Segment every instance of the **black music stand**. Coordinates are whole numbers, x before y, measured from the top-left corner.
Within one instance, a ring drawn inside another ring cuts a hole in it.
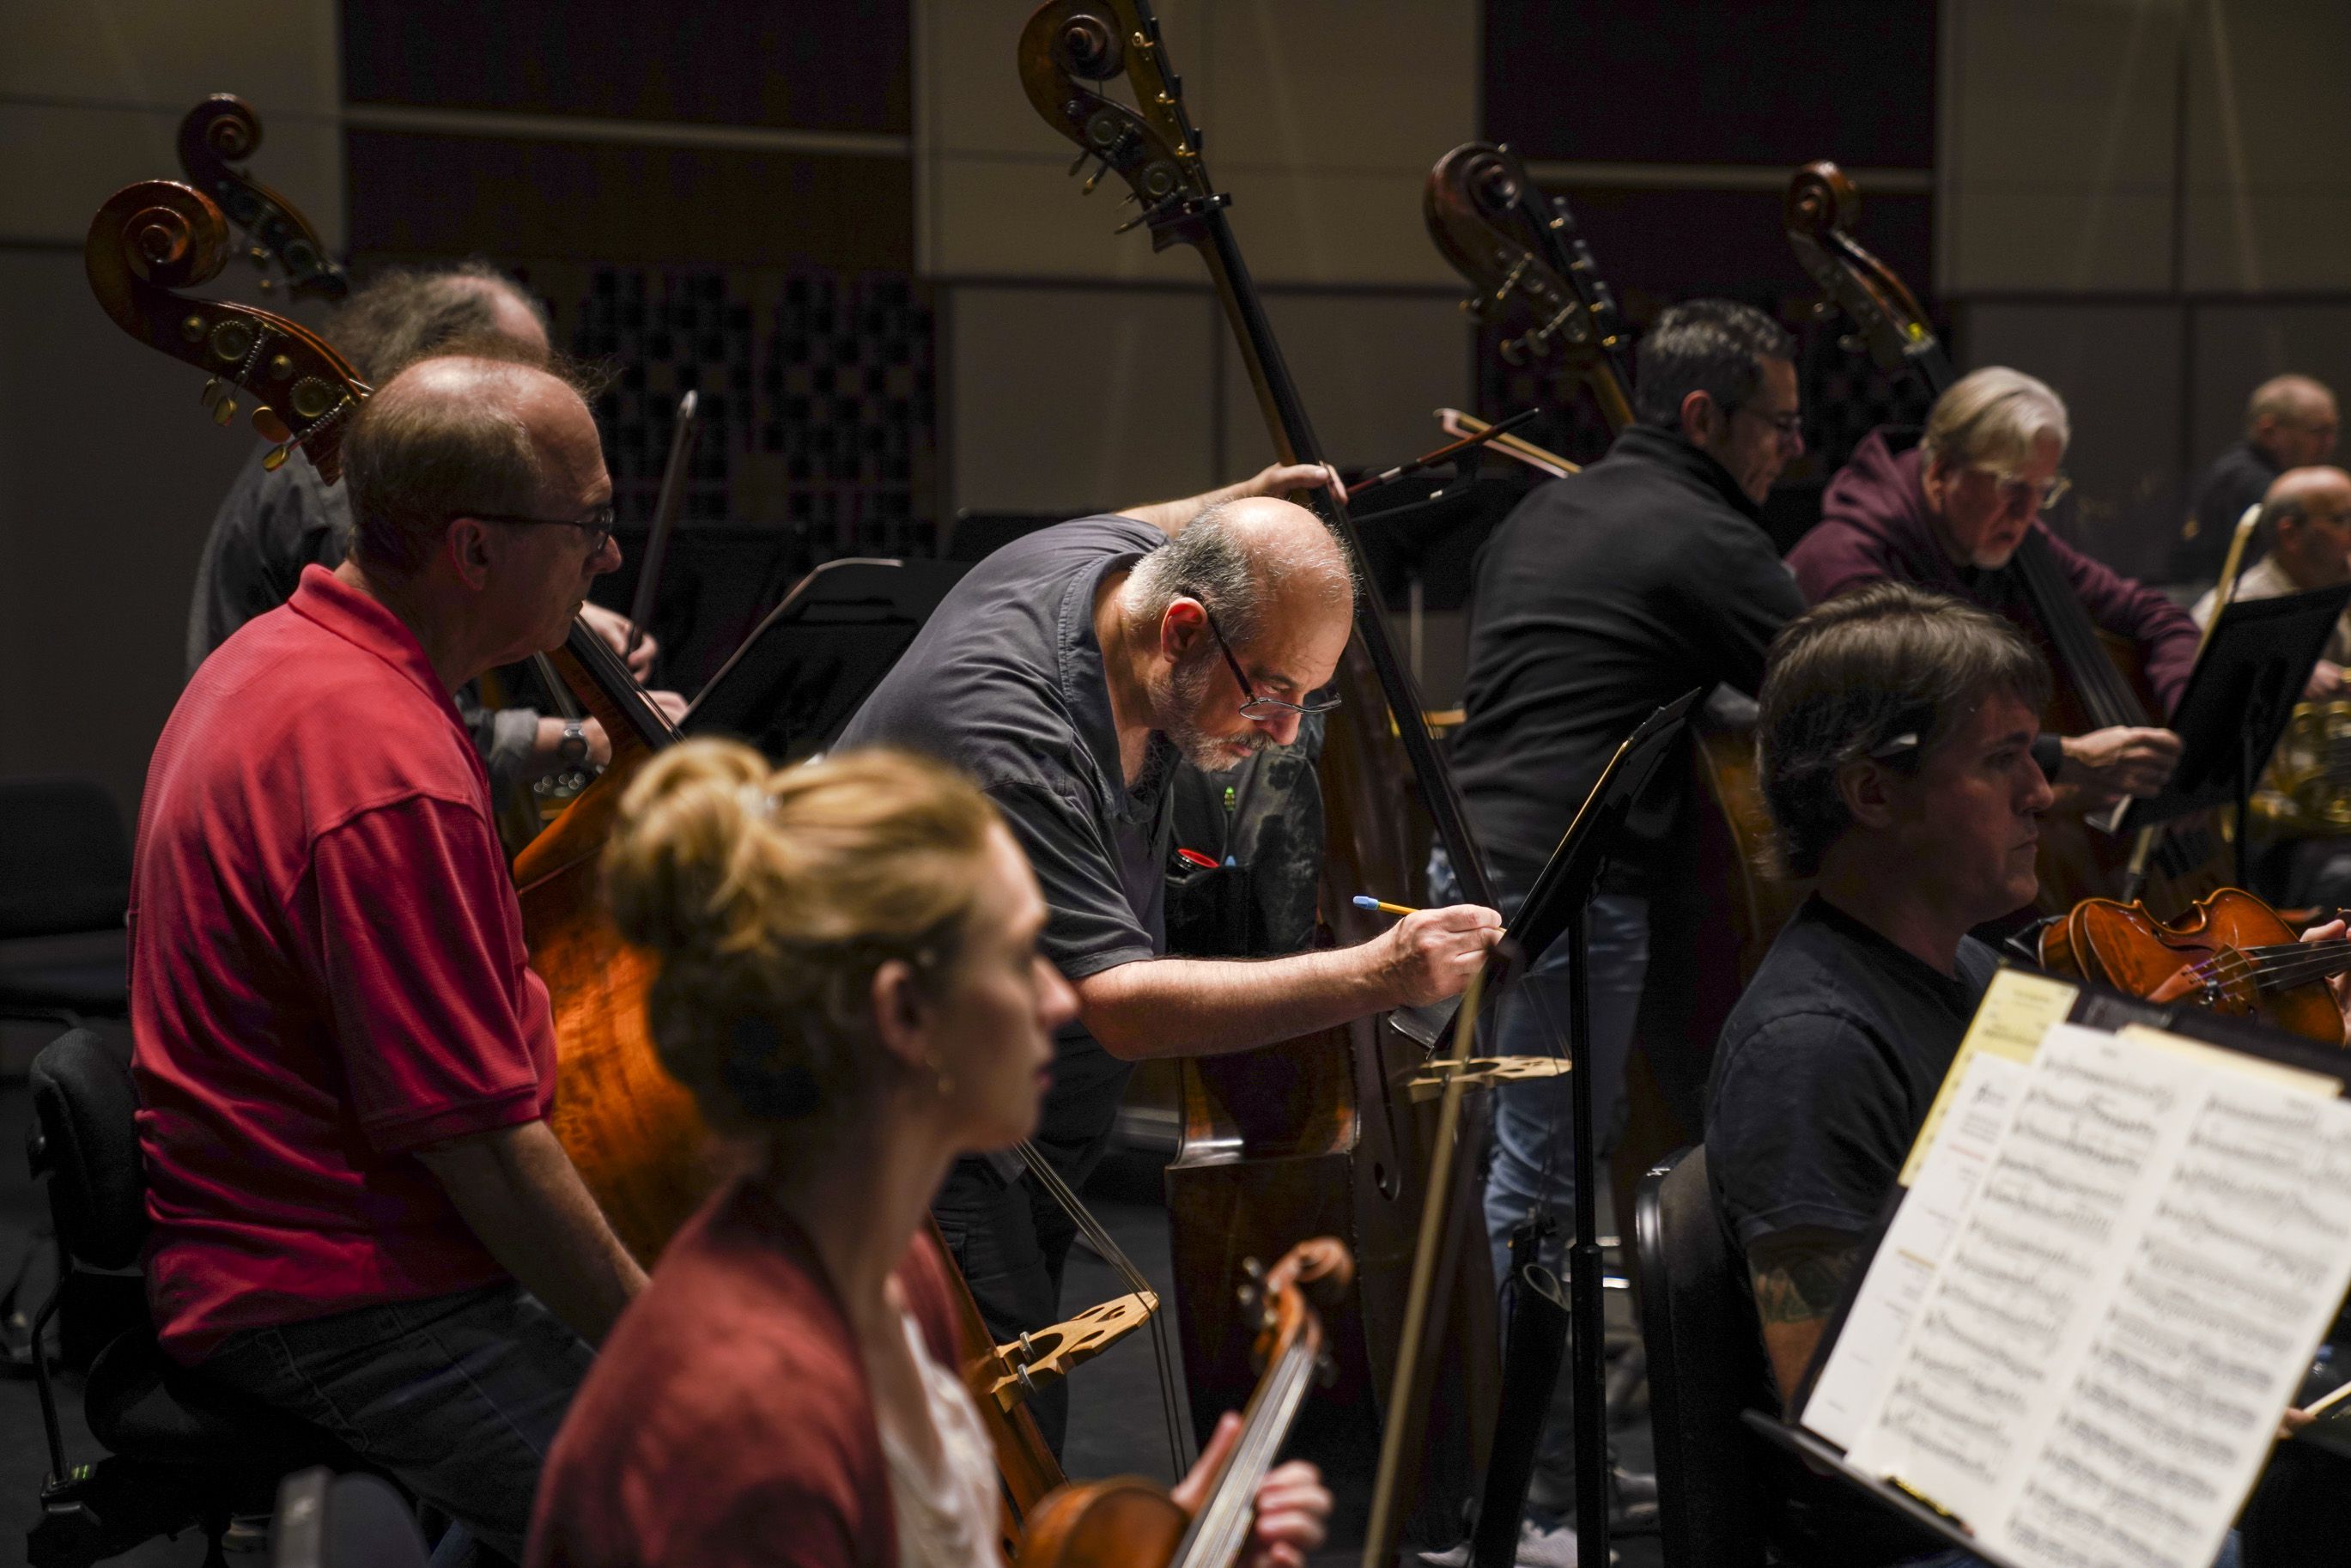
[[[2351,583],[2275,598],[2231,602],[2220,609],[2169,726],[2185,743],[2181,760],[2162,793],[2151,799],[2127,800],[2109,823],[2116,832],[2129,832],[2223,804],[2237,808],[2236,874],[2241,884],[2246,878],[2248,835],[2243,830],[2247,801],[2345,608],[2351,601]]]
[[[688,736],[717,735],[745,740],[777,763],[799,760],[829,744],[915,637],[935,607],[967,568],[960,563],[852,557],[820,565],[795,584],[695,696],[680,727]]]
[[[1598,1216],[1595,1113],[1589,1071],[1589,989],[1585,925],[1588,904],[1633,805],[1682,734],[1704,692],[1694,691],[1657,709],[1620,745],[1539,875],[1488,966],[1481,1013],[1489,1013],[1510,984],[1562,940],[1569,944],[1569,1011],[1564,1043],[1569,1070],[1575,1194],[1575,1232],[1570,1249],[1570,1375],[1574,1391],[1578,1562],[1606,1563],[1608,1525],[1604,1305]],[[1473,1547],[1473,1562],[1482,1566],[1513,1562],[1534,1457],[1531,1444],[1509,1452],[1498,1443],[1491,1457]],[[1545,1409],[1556,1386],[1557,1358],[1548,1354],[1518,1379],[1506,1373],[1504,1397]],[[1443,1040],[1458,1008],[1440,1007],[1394,1015],[1398,1028],[1426,1047]],[[1512,1363],[1522,1354],[1514,1347],[1507,1354]]]

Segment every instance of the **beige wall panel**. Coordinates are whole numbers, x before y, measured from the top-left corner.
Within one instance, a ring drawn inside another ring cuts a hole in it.
[[[1422,191],[1428,166],[1466,135],[1437,142],[1419,167],[1367,172],[1323,168],[1281,169],[1239,166],[1217,172],[1219,182],[1235,198],[1230,219],[1252,275],[1260,284],[1414,287],[1458,285],[1458,277],[1428,236],[1422,211]]]
[[[2158,576],[2183,509],[2184,463],[2179,449],[2183,396],[2181,308],[2169,305],[2122,306],[2058,303],[1966,305],[1959,311],[1958,337],[1967,368],[2006,364],[2049,381],[2068,403],[2074,436],[2064,464],[2079,499],[2059,521],[2087,551],[2129,576]]]
[[[255,106],[265,129],[255,172],[297,203],[335,248],[343,243],[338,13],[332,0],[286,0],[223,9],[174,0],[89,0],[16,5],[0,26],[0,145],[39,149],[39,158],[17,161],[28,181],[0,223],[0,239],[78,240],[103,194],[131,180],[176,174],[173,135],[181,114],[210,92],[235,91]]]
[[[175,149],[177,123],[199,94],[174,108],[162,110],[60,108],[0,101],[0,147],[41,149],[38,156],[16,161],[12,199],[0,208],[0,243],[79,244],[98,206],[116,189],[138,180],[183,177]],[[317,226],[331,249],[340,250],[344,233],[343,160],[340,124],[328,119],[275,120],[264,110],[265,142],[254,163],[256,175],[286,196]]]
[[[98,777],[132,810],[153,741],[182,685],[183,637],[195,561],[214,508],[254,443],[245,427],[217,429],[197,405],[202,376],[134,342],[90,303],[78,252],[0,252],[0,334],[19,366],[41,366],[40,374],[10,376],[0,392],[0,774],[74,773]]]
[[[1252,269],[1263,281],[1408,284],[1442,281],[1447,274],[1420,225],[1420,182],[1437,155],[1474,133],[1477,119],[1479,7],[1466,0],[1191,0],[1156,7],[1214,177],[1236,200],[1237,221]],[[1123,278],[1163,276],[1133,255],[1148,245],[1111,242],[1106,232],[1133,213],[1114,176],[1082,205],[1064,174],[1073,152],[1029,106],[1013,68],[1017,37],[1031,8],[1024,0],[920,0],[915,10],[918,256],[930,276]]]
[[[1438,406],[1466,407],[1472,399],[1470,328],[1451,298],[1437,296],[1342,296],[1278,293],[1267,297],[1266,308],[1307,412],[1331,460],[1345,466],[1388,467],[1442,444],[1445,439],[1430,414]],[[1242,477],[1272,459],[1273,448],[1238,354],[1228,351],[1224,377],[1224,449],[1218,473],[1227,477]]]
[[[2346,67],[2351,64],[2351,7],[2333,0],[2225,0],[2201,13],[2191,33],[2186,286],[2194,290],[2318,289],[2351,287],[2351,164],[2342,154],[2351,144],[2351,99],[2343,89]]]
[[[953,236],[951,265],[924,268],[935,277],[983,279],[1059,278],[1205,287],[1207,278],[1197,254],[1187,246],[1154,253],[1151,238],[1140,229],[1119,235],[1112,232],[1134,211],[1118,203],[1124,187],[1107,183],[1090,196],[1081,195],[1082,180],[1063,178],[1064,164],[947,156],[932,161],[936,178],[917,191],[935,221],[935,232]]]
[[[1482,68],[1479,54],[1482,5],[1475,0],[1217,0],[1208,6],[1202,44],[1170,36],[1213,170],[1263,166],[1333,171],[1426,170],[1447,149],[1477,134]]]
[[[2158,288],[2169,286],[2179,7],[2134,0],[1950,0],[1944,12],[1938,187],[1941,195],[1938,291],[1947,294],[2015,288]]]
[[[1211,298],[1202,292],[962,286],[941,290],[949,490],[946,511],[1080,512],[1199,492],[1220,481],[1213,465],[1214,332],[1221,329]]]
[[[2337,390],[2339,395],[2351,398],[2351,305],[2255,305],[2200,306],[2195,312],[2193,381],[2190,390],[2194,419],[2190,464],[2198,471],[2242,434],[2244,403],[2253,388],[2270,376],[2290,371],[2313,375]]]

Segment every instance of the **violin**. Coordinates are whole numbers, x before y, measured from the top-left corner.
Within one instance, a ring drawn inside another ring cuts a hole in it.
[[[2282,1030],[2335,1047],[2346,1044],[2344,1017],[2328,980],[2351,969],[2351,937],[2304,942],[2277,912],[2252,893],[2231,887],[2199,900],[2176,920],[2158,920],[2144,904],[2089,899],[2042,929],[2038,949],[2043,968],[2060,977],[2094,981],[2157,1002],[2183,1001],[2222,1014],[2250,1017]]]
[[[190,183],[208,195],[251,240],[250,257],[258,267],[275,260],[286,276],[289,293],[297,298],[315,298],[339,303],[349,294],[349,278],[312,225],[290,202],[235,165],[256,152],[263,138],[259,119],[249,104],[234,94],[213,94],[184,115],[177,133],[178,160]],[[258,286],[266,292],[273,286],[266,274]]]
[[[1297,1244],[1269,1271],[1252,1259],[1242,1264],[1251,1281],[1238,1293],[1242,1305],[1257,1313],[1253,1354],[1263,1372],[1243,1414],[1242,1432],[1196,1513],[1188,1514],[1158,1485],[1133,1477],[1063,1486],[1032,1512],[1014,1568],[1229,1568],[1249,1540],[1257,1489],[1271,1468],[1313,1382],[1328,1371],[1322,1326],[1310,1294],[1331,1301],[1352,1281],[1354,1260],[1336,1239],[1322,1237]]]
[[[1249,1327],[1236,1319],[1228,1281],[1233,1258],[1338,1225],[1361,1267],[1328,1316],[1336,1385],[1299,1429],[1298,1447],[1342,1481],[1371,1473],[1384,1416],[1379,1397],[1396,1360],[1416,1218],[1435,1133],[1399,1088],[1421,1064],[1421,1047],[1384,1018],[1364,1018],[1340,1029],[1247,1052],[1183,1062],[1183,1145],[1165,1173],[1178,1323],[1196,1429],[1205,1435],[1250,1385]],[[1280,459],[1311,464],[1324,457],[1228,220],[1231,199],[1211,182],[1162,29],[1146,0],[1047,0],[1027,22],[1017,52],[1023,89],[1042,119],[1078,151],[1071,175],[1097,164],[1087,190],[1114,172],[1136,205],[1121,229],[1147,228],[1155,250],[1189,245],[1202,257]],[[1376,596],[1358,594],[1354,631],[1332,682],[1344,705],[1332,714],[1317,765],[1327,822],[1321,906],[1343,942],[1374,934],[1345,896],[1363,886],[1421,886],[1431,839],[1445,847],[1469,903],[1495,903],[1452,776],[1427,727],[1426,711]],[[1442,1390],[1428,1405],[1433,1432],[1405,1444],[1428,1537],[1445,1536],[1477,1488],[1499,1380],[1493,1291],[1485,1247],[1462,1245],[1432,1316]],[[1363,555],[1345,506],[1319,489],[1306,497],[1359,563]],[[1113,78],[1123,78],[1133,103],[1109,98]]]

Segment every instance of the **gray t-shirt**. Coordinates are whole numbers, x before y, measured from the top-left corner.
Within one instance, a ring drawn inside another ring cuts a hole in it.
[[[1172,847],[1168,785],[1177,757],[1160,737],[1133,788],[1124,780],[1092,611],[1098,585],[1166,539],[1155,526],[1114,516],[1077,519],[1024,537],[990,554],[960,580],[841,733],[835,746],[893,745],[926,753],[966,771],[999,807],[1034,869],[1050,912],[1042,949],[1071,981],[1165,952],[1165,866]],[[1075,1022],[1058,1036],[1059,1057],[1037,1140],[1061,1163],[1083,1166],[1108,1134],[1130,1070]]]

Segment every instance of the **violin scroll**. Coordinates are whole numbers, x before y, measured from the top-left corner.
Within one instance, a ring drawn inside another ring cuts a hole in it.
[[[349,279],[309,222],[282,195],[254,180],[238,165],[258,149],[263,130],[253,108],[234,94],[212,94],[183,118],[177,138],[178,156],[190,183],[207,194],[231,222],[251,237],[251,258],[261,267],[274,259],[285,273],[292,296],[340,301],[349,294]],[[265,275],[259,286],[266,291],[272,286]]]
[[[237,391],[253,398],[252,427],[277,445],[266,462],[275,469],[298,444],[328,483],[339,476],[340,426],[371,391],[338,352],[297,322],[229,301],[191,297],[177,291],[207,283],[223,269],[229,249],[224,214],[204,193],[178,182],[148,180],[119,190],[96,214],[85,242],[85,267],[93,291],[107,314],[136,340],[208,372],[203,401],[217,424],[232,423],[241,407]]]

